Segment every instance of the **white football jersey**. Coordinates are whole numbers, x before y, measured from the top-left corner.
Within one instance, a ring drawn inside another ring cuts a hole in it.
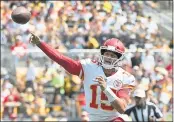
[[[108,86],[114,91],[115,95],[117,91],[121,89],[125,86],[135,86],[135,80],[134,76],[127,72],[121,68],[113,75],[108,77],[106,77],[101,66],[100,66],[96,63],[92,62],[91,59],[84,59],[86,60],[81,60],[81,63],[83,68],[84,76],[83,80],[85,93],[86,105],[86,111],[88,112],[90,121],[110,121],[119,116],[121,114],[119,113],[118,113],[116,109],[114,109],[108,101],[106,96],[101,90],[100,86],[96,86],[97,82],[94,82],[94,79],[98,76],[102,76],[107,79],[107,86]]]

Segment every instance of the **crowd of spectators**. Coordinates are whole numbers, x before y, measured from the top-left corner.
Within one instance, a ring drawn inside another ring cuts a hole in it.
[[[47,1],[46,4],[42,2],[28,2],[2,2],[1,6],[2,10],[1,15],[2,15],[1,24],[2,28],[1,33],[4,43],[8,42],[13,46],[16,42],[16,37],[20,38],[22,42],[29,46],[27,48],[31,48],[28,43],[28,38],[30,31],[36,33],[42,40],[47,42],[56,48],[58,46],[63,49],[82,48],[98,48],[103,42],[106,38],[115,37],[119,38],[128,48],[132,44],[142,48],[160,48],[164,46],[169,45],[170,41],[168,41],[161,37],[160,31],[156,22],[149,16],[145,16],[143,9],[144,2],[137,2],[133,1],[129,2],[123,1],[124,2],[116,1],[103,1],[105,2],[97,1],[93,2],[89,1],[83,1],[85,2],[77,1],[66,2],[58,1]],[[31,11],[31,19],[28,23],[24,25],[20,25],[15,23],[11,20],[11,11],[21,4]]]
[[[152,17],[144,15],[143,6],[146,2],[126,1],[76,1],[47,1],[45,2],[31,1],[18,2],[8,1],[9,2],[1,1],[1,45],[7,45],[14,56],[14,63],[18,64],[23,57],[26,62],[26,67],[22,68],[16,65],[16,82],[12,84],[9,79],[10,75],[4,68],[1,68],[1,114],[1,118],[9,118],[13,120],[20,118],[29,118],[34,121],[41,120],[49,121],[58,119],[61,120],[67,120],[70,116],[75,118],[77,116],[84,120],[88,120],[87,114],[83,111],[85,103],[84,100],[83,85],[78,77],[70,75],[58,65],[52,61],[48,61],[48,63],[41,67],[35,66],[30,59],[29,60],[25,49],[36,49],[28,41],[30,32],[34,32],[38,36],[53,47],[65,52],[70,49],[98,49],[101,44],[108,38],[115,37],[123,41],[127,49],[137,49],[137,52],[133,53],[128,53],[123,65],[124,68],[135,76],[138,83],[138,87],[144,88],[147,92],[147,99],[150,101],[155,103],[161,109],[167,120],[171,118],[172,106],[173,101],[172,100],[172,57],[168,49],[173,47],[173,40],[169,41],[161,36],[161,33],[156,22],[154,21]],[[21,5],[25,6],[31,13],[31,19],[26,25],[20,25],[13,22],[10,15],[13,9]],[[154,49],[165,49],[166,52],[160,52],[157,53],[150,51]],[[146,52],[141,52],[141,48],[146,49]],[[157,4],[153,3],[153,7],[157,6]]]

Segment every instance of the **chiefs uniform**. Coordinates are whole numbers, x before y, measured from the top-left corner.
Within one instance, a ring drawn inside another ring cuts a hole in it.
[[[83,68],[84,76],[83,80],[85,93],[86,103],[86,109],[89,115],[90,120],[93,121],[105,121],[112,120],[120,115],[117,111],[118,110],[114,109],[108,101],[106,95],[101,91],[100,86],[95,85],[97,84],[97,83],[93,81],[97,76],[102,76],[106,79],[107,83],[107,86],[109,86],[117,96],[125,99],[128,101],[129,98],[129,93],[131,89],[135,86],[135,80],[134,76],[127,72],[121,68],[118,68],[118,71],[114,74],[112,76],[106,77],[101,66],[100,66],[96,63],[91,61],[91,59],[84,59],[86,60],[81,60],[81,63]],[[128,91],[127,92],[128,94],[121,94],[121,90],[123,89]]]
[[[125,99],[122,101],[122,105],[129,102],[129,95],[131,90],[135,85],[135,80],[134,76],[130,74],[121,68],[120,62],[123,60],[125,51],[125,47],[121,41],[115,38],[114,38],[106,40],[103,46],[100,47],[100,59],[96,62],[92,62],[91,59],[87,59],[79,61],[76,61],[70,58],[63,55],[56,50],[51,47],[47,44],[43,42],[37,42],[37,46],[48,56],[53,60],[63,67],[63,68],[71,74],[79,76],[83,80],[85,93],[86,105],[86,109],[89,114],[89,119],[92,121],[104,121],[117,120],[117,118],[122,118],[120,113],[115,109],[114,109],[108,101],[109,100],[113,103],[112,98],[118,98]],[[99,76],[105,77],[104,78],[106,82],[107,87],[106,90],[105,88],[105,93],[100,89],[102,88],[96,84],[98,83],[93,81]],[[115,69],[116,72],[108,77],[106,77],[103,68],[112,71]],[[109,52],[110,51],[116,55],[113,56],[107,56],[105,52]],[[31,36],[31,41],[34,37],[34,42],[39,40],[34,34],[32,38]],[[105,94],[107,90],[109,91],[110,90],[109,94]],[[107,89],[109,86],[111,88]],[[110,62],[108,65],[108,61]],[[124,111],[123,109],[120,111]],[[121,102],[118,103],[121,104]]]

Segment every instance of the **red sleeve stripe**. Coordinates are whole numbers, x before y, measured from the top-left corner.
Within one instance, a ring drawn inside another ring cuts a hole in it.
[[[84,72],[82,67],[79,75],[79,77],[83,82],[84,78]]]
[[[135,87],[136,86],[128,85],[123,85],[123,87],[121,88],[125,89],[129,89],[133,90]]]

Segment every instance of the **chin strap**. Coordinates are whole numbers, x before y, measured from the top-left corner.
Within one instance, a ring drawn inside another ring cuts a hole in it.
[[[113,65],[101,64],[101,66],[105,69],[115,69],[115,72],[118,71],[118,70],[121,66],[114,67]]]

